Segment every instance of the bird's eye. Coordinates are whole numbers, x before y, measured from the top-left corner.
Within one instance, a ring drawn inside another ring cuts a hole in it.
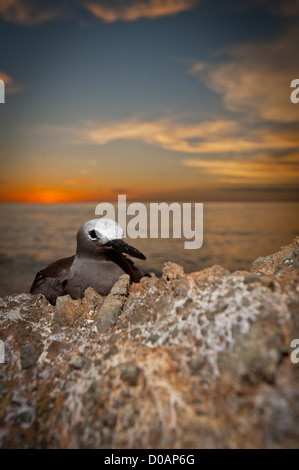
[[[97,236],[95,230],[90,230],[89,232],[89,236],[92,240],[96,240],[97,238]]]

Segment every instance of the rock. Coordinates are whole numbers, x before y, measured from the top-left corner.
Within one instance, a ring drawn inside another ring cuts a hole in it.
[[[58,298],[56,307],[51,306],[43,296],[13,295],[0,299],[0,337],[5,347],[5,362],[0,365],[0,444],[2,448],[166,448],[170,449],[215,448],[299,448],[299,364],[291,362],[291,341],[299,336],[299,237],[293,243],[274,254],[258,258],[249,272],[242,270],[231,273],[218,265],[190,274],[185,274],[183,268],[174,263],[165,263],[161,279],[151,275],[130,286],[128,276],[122,275],[106,298],[87,288],[83,299],[75,301],[68,296]]]
[[[66,326],[75,327],[80,324],[82,318],[86,322],[93,319],[94,316],[99,309],[103,305],[104,301],[103,297],[96,293],[92,288],[88,288],[85,292],[84,298],[81,300],[73,300],[69,295],[58,297],[56,302],[56,306],[55,313],[53,321],[58,327]]]
[[[106,298],[97,316],[97,327],[99,332],[102,333],[109,329],[111,326],[115,325],[116,322],[123,306],[127,295],[130,281],[129,275],[123,274],[115,284],[112,289],[110,293]]]
[[[30,345],[25,345],[20,348],[20,353],[21,365],[23,369],[26,369],[33,366],[36,363],[40,353],[33,344],[28,344]]]
[[[266,262],[266,258],[261,256],[260,256],[253,262],[252,266],[252,270],[256,270],[257,269],[261,266]]]
[[[139,373],[140,375],[140,370],[137,366],[133,365],[127,365],[121,367],[121,379],[129,385],[136,386],[138,381]]]
[[[184,268],[180,266],[175,263],[169,262],[165,262],[162,271],[162,279],[166,281],[172,281],[179,278],[183,276],[184,272]]]
[[[70,365],[76,369],[82,369],[84,365],[84,361],[85,362],[83,357],[79,355],[76,355],[70,359],[69,364]]]

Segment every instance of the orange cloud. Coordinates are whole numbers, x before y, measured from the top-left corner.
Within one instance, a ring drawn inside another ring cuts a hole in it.
[[[106,3],[102,1],[96,1],[92,0],[85,3],[86,8],[94,15],[105,22],[126,21],[135,21],[141,18],[149,18],[151,19],[164,16],[174,15],[193,8],[200,2],[197,0],[140,0],[134,0],[130,2],[112,2]]]
[[[255,184],[264,183],[278,184],[287,183],[299,183],[299,154],[293,154],[288,158],[277,161],[267,156],[258,157],[248,160],[219,160],[207,161],[196,159],[183,159],[181,163],[185,166],[193,168],[197,168],[205,173],[212,175],[215,178],[213,182],[230,183],[234,183],[238,181],[244,183],[251,183]]]
[[[225,50],[227,56],[225,60],[218,62],[195,62],[189,71],[192,74],[197,76],[205,82],[208,88],[222,95],[223,103],[228,110],[242,113],[253,120],[287,123],[298,122],[298,107],[291,102],[290,95],[293,90],[290,86],[292,79],[297,78],[298,69],[295,64],[298,60],[298,53],[295,46],[298,42],[298,25],[285,35],[275,40],[245,44]]]
[[[129,119],[121,122],[113,122],[96,127],[85,132],[85,140],[93,142],[100,145],[104,145],[116,140],[139,140],[149,144],[158,146],[166,150],[185,153],[196,154],[225,153],[224,152],[238,153],[255,151],[261,149],[295,148],[299,145],[299,139],[294,134],[292,138],[286,134],[280,133],[276,130],[264,129],[250,130],[237,121],[221,119],[212,121],[206,121],[190,124],[177,123],[172,120],[160,120],[149,122],[143,122],[136,119]],[[74,135],[77,137],[79,131],[74,131]]]
[[[238,124],[233,121],[215,121],[192,124],[184,124],[176,123],[170,120],[160,120],[149,122],[143,122],[136,119],[129,119],[122,122],[112,122],[87,131],[87,138],[96,144],[103,145],[116,140],[139,140],[152,145],[156,145],[166,150],[188,153],[214,152],[223,151],[219,144],[219,139],[223,139],[222,143],[225,147],[224,141],[226,140],[226,147],[233,151],[236,147],[235,136],[238,131]],[[228,143],[227,135],[230,135],[233,142]]]
[[[55,7],[46,6],[38,0],[1,0],[0,5],[0,15],[5,21],[19,24],[29,26],[47,22],[62,17],[68,17],[70,13],[74,12],[80,3],[95,16],[105,22],[126,21],[135,21],[141,18],[147,18],[152,19],[165,16],[174,15],[193,8],[198,4],[200,0],[133,0],[124,2],[123,0],[83,0],[80,2],[67,3],[61,0],[59,6]]]
[[[129,118],[122,121],[112,121],[108,123],[98,124],[90,122],[85,127],[75,128],[64,128],[49,126],[35,129],[37,133],[40,129],[44,132],[57,134],[58,132],[64,134],[68,142],[82,145],[92,143],[103,146],[118,140],[128,141],[135,140],[159,147],[168,151],[192,154],[230,153],[235,154],[254,152],[259,150],[284,149],[293,149],[299,146],[298,129],[291,126],[285,128],[280,126],[272,127],[266,126],[253,129],[245,123],[236,120],[220,119],[190,123],[184,123],[171,119],[161,119],[150,121],[144,121],[134,118]]]
[[[43,2],[38,2],[30,0],[1,0],[0,5],[0,14],[5,21],[25,25],[33,25],[46,22],[61,16],[62,8],[45,8],[45,5],[40,4]]]

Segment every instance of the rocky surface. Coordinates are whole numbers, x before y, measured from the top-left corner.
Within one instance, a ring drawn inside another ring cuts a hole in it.
[[[0,442],[2,448],[287,448],[299,448],[299,363],[291,361],[292,352],[291,341],[299,337],[299,236],[291,245],[284,247],[276,254],[255,260],[251,271],[236,271],[231,273],[218,265],[190,274],[184,274],[182,267],[169,262],[164,265],[162,277],[149,276],[130,286],[128,277],[123,275],[105,299],[89,288],[83,300],[74,301],[68,296],[59,298],[56,307],[50,306],[44,297],[25,294],[9,296],[0,300],[0,334],[5,350],[5,361],[0,367]]]

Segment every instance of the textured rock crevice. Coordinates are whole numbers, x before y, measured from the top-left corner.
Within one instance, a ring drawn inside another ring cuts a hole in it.
[[[275,254],[255,260],[251,271],[235,271],[231,273],[218,265],[190,274],[185,274],[182,267],[170,262],[164,264],[162,277],[149,276],[130,286],[128,276],[123,274],[107,297],[101,297],[89,288],[82,300],[74,301],[68,296],[59,298],[56,307],[51,306],[42,295],[15,295],[0,299],[0,336],[5,348],[5,363],[0,364],[0,442],[2,448],[299,448],[299,364],[291,362],[291,341],[299,336],[299,237]]]

